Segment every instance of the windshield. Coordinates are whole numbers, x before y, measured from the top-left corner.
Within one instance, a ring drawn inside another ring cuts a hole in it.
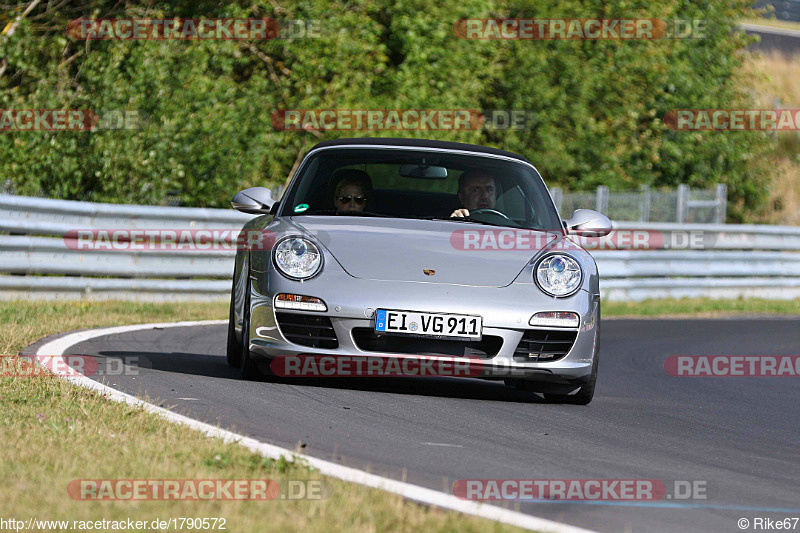
[[[282,201],[281,214],[297,216],[375,216],[423,219],[449,219],[455,221],[542,230],[560,230],[561,224],[542,180],[533,168],[523,163],[479,155],[469,155],[410,149],[360,148],[325,149],[311,156],[302,166]]]

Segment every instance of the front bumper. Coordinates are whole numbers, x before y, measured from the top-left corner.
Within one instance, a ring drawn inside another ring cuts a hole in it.
[[[522,380],[565,385],[579,385],[589,379],[598,352],[600,297],[582,289],[572,297],[559,299],[546,296],[532,283],[515,282],[506,287],[481,287],[412,282],[392,282],[358,279],[342,272],[330,274],[302,282],[288,280],[273,271],[255,273],[251,279],[251,322],[249,343],[252,357],[263,364],[277,356],[303,355],[365,356],[385,358],[402,357],[406,354],[361,350],[352,333],[357,328],[375,328],[372,312],[379,308],[479,315],[483,317],[483,335],[501,337],[502,344],[495,355],[480,356],[481,378]],[[274,296],[279,293],[299,294],[323,299],[327,307],[326,312],[277,310],[282,313],[293,313],[328,317],[338,340],[337,348],[315,348],[289,342],[275,315]],[[577,332],[574,343],[566,355],[555,361],[520,362],[513,356],[525,332],[533,329],[546,330],[555,329]],[[542,311],[572,311],[580,316],[579,328],[537,328],[527,325],[531,315]],[[428,352],[415,354],[423,358],[439,358]]]

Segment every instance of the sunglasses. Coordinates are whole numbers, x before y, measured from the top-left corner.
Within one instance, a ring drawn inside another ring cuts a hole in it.
[[[336,199],[343,204],[347,204],[354,200],[357,205],[362,205],[366,203],[367,198],[363,196],[340,196]]]

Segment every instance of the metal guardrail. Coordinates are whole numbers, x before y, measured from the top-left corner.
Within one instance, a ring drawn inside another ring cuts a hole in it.
[[[740,250],[765,251],[769,250],[784,251],[800,251],[800,227],[760,225],[704,224],[653,223],[644,222],[614,222],[613,226],[616,230],[660,232],[670,243],[674,238],[680,245],[696,236],[698,241],[702,241],[704,250]],[[607,239],[614,241],[613,233]]]
[[[222,209],[146,206],[84,202],[48,199],[0,194],[0,231],[11,232],[19,231],[28,234],[55,235],[63,235],[70,229],[96,228],[101,229],[132,229],[155,228],[161,229],[182,228],[202,229],[225,228],[239,228],[252,217],[234,210]]]
[[[203,300],[215,300],[226,299],[230,294],[230,280],[173,280],[153,279],[141,280],[90,278],[86,277],[26,276],[0,276],[0,298],[8,300],[23,299],[71,299],[75,298],[141,300],[154,301]]]
[[[77,250],[70,247],[64,237],[71,230],[102,229],[238,229],[252,217],[232,210],[154,207],[78,202],[0,195],[0,231],[10,235],[0,235],[0,298],[90,298],[164,300],[187,299],[222,299],[228,297],[233,266],[233,251],[211,251]],[[772,298],[800,298],[800,228],[752,225],[696,224],[626,222],[615,224],[615,233],[594,242],[614,249],[590,250],[597,261],[601,276],[601,289],[604,298],[617,300],[693,296],[726,297],[753,296]],[[657,237],[665,249],[647,250],[635,249],[636,233]],[[703,249],[672,249],[691,242],[700,243]]]
[[[29,274],[50,274],[96,276],[108,276],[122,278],[231,278],[234,252],[218,251],[168,251],[94,250],[73,250],[68,247],[64,239],[21,236],[0,236],[0,273]]]
[[[602,213],[612,219],[647,222],[704,223],[724,223],[727,203],[727,185],[718,183],[713,190],[693,189],[684,184],[680,184],[676,190],[651,190],[649,186],[643,184],[637,192],[611,191],[604,185],[598,186],[595,191],[573,192],[564,192],[561,188],[555,187],[550,188],[551,196],[559,211],[569,213],[578,208],[592,209]]]
[[[63,239],[21,236],[0,236],[0,249],[2,253],[0,273],[101,276],[110,276],[118,278],[173,278],[177,279],[210,278],[226,279],[231,277],[233,252],[219,251],[189,251],[73,250],[67,247]],[[604,278],[677,277],[752,277],[755,271],[759,277],[800,275],[800,254],[766,251],[651,251],[601,250],[592,252]]]
[[[770,52],[779,52],[786,56],[792,56],[800,53],[800,31],[756,24],[748,23],[740,23],[739,28],[752,35],[754,34],[759,36],[759,41],[750,45],[748,49]],[[800,2],[795,1],[796,11],[793,19],[791,14],[784,12],[782,17],[779,10],[775,12],[779,20],[792,20],[796,22],[800,21]]]

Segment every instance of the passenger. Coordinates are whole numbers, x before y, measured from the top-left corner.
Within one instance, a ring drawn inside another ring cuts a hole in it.
[[[470,210],[485,209],[495,209],[496,201],[496,185],[494,177],[485,171],[481,170],[469,170],[462,173],[459,178],[458,191],[458,197],[464,208],[454,210],[450,217],[461,217],[470,216]]]
[[[335,176],[340,179],[335,189],[333,201],[337,211],[364,211],[372,188],[372,184],[369,175],[362,171],[354,169],[344,169],[336,173]]]

